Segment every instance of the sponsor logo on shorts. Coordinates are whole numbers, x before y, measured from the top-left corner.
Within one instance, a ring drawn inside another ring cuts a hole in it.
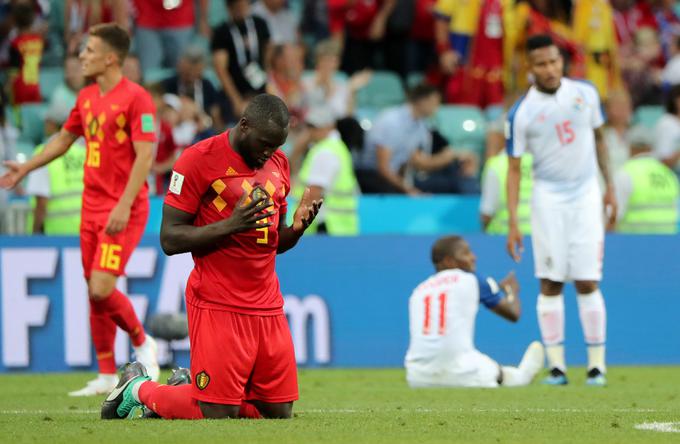
[[[202,371],[196,375],[196,383],[197,387],[201,390],[204,390],[208,385],[210,381],[210,376],[204,371]]]

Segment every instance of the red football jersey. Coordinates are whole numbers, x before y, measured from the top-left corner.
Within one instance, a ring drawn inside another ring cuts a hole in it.
[[[270,221],[272,226],[255,229],[232,235],[210,249],[192,252],[195,264],[187,285],[192,289],[186,302],[199,307],[225,310],[248,314],[273,315],[282,313],[283,301],[275,271],[275,261],[279,239],[278,230],[280,217],[284,217],[287,210],[286,197],[290,189],[289,166],[286,156],[279,150],[259,171],[250,169],[239,154],[234,151],[229,143],[228,132],[202,141],[184,151],[175,165],[165,203],[175,208],[195,215],[194,226],[203,226],[228,218],[239,199],[246,192],[250,197],[257,186],[271,197],[275,214]]]
[[[64,125],[66,131],[86,137],[87,152],[84,170],[84,187],[82,216],[84,220],[105,220],[122,195],[128,180],[136,156],[132,142],[143,141],[152,142],[156,141],[155,106],[149,93],[140,86],[124,77],[111,91],[102,96],[96,83],[88,86],[79,93],[76,103]],[[148,211],[148,187],[146,182],[136,197],[131,210],[131,219]]]
[[[41,101],[39,78],[40,65],[42,58],[44,43],[43,38],[37,34],[21,34],[11,41],[10,57],[12,66],[18,69],[18,73],[13,82],[12,87],[12,104],[35,103]]]

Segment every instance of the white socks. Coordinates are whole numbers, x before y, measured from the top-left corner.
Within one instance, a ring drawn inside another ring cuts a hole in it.
[[[557,368],[566,373],[566,368],[563,344],[565,335],[564,298],[562,294],[555,296],[548,296],[540,294],[537,301],[537,311],[539,326],[548,361],[549,368]]]
[[[502,385],[507,387],[511,387],[524,386],[529,384],[533,378],[533,375],[526,371],[520,368],[516,367],[503,366],[502,369],[503,378]]]
[[[606,373],[605,360],[606,320],[606,310],[603,297],[599,289],[589,294],[579,294],[577,298],[580,318],[585,340],[588,350],[588,369],[597,368],[603,373]]]

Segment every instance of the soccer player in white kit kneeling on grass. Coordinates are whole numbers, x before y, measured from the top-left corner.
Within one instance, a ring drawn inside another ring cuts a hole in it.
[[[604,122],[598,92],[592,84],[563,77],[563,60],[557,47],[549,36],[537,35],[527,40],[528,62],[535,82],[524,96],[509,111],[506,132],[509,160],[507,187],[509,219],[508,251],[515,261],[520,261],[522,249],[522,235],[519,229],[517,210],[520,185],[520,164],[523,153],[533,154],[532,237],[535,273],[540,282],[541,291],[537,301],[538,321],[551,372],[544,383],[555,385],[567,385],[566,368],[563,343],[565,335],[563,288],[565,282],[574,281],[583,333],[588,350],[587,385],[606,386],[605,372],[606,309],[599,285],[602,275],[606,210],[609,228],[614,226],[617,211],[614,189],[608,166],[607,150],[603,140],[602,126]],[[598,181],[598,164],[606,187],[604,197]]]
[[[405,362],[407,383],[413,388],[430,387],[476,387],[521,386],[528,385],[543,366],[544,360],[543,346],[537,340],[529,345],[518,367],[501,366],[491,358],[476,349],[474,343],[475,322],[480,302],[496,314],[515,323],[520,317],[519,285],[513,272],[498,284],[492,277],[484,279],[475,274],[476,258],[466,241],[458,236],[449,236],[438,239],[432,248],[432,261],[437,272],[419,285],[414,291],[409,301],[410,343]]]

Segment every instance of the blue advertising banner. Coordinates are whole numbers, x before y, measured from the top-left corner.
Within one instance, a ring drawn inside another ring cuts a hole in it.
[[[277,267],[299,363],[306,366],[369,367],[401,366],[408,343],[408,322],[407,301],[412,289],[432,272],[428,251],[435,238],[430,236],[366,236],[353,238],[310,237],[303,239],[295,249],[278,258]],[[0,237],[0,355],[0,371],[65,371],[71,369],[94,369],[94,352],[90,343],[87,295],[77,238]],[[680,364],[680,332],[677,327],[680,310],[680,237],[659,237],[608,236],[602,287],[608,310],[608,359],[611,364]],[[506,255],[504,238],[470,234],[468,238],[478,258],[478,272],[500,278],[514,268],[522,285],[523,317],[517,324],[512,324],[482,309],[477,324],[476,342],[479,349],[505,365],[517,363],[528,342],[539,338],[535,309],[538,286],[535,280],[529,239],[522,263],[515,265]],[[159,248],[157,236],[147,236],[128,263],[127,278],[121,279],[119,288],[129,294],[142,320],[158,312],[184,312],[183,289],[193,263],[188,255],[166,257]],[[567,308],[567,357],[570,364],[584,364],[586,358],[573,289],[566,290]],[[116,348],[117,361],[122,362],[129,358],[129,345],[125,334],[118,334]],[[172,343],[179,365],[188,365],[188,340]]]

